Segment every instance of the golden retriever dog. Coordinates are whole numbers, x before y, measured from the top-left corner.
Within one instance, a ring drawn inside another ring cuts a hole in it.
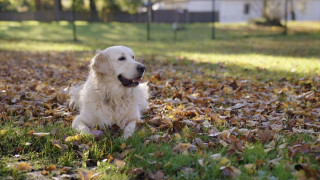
[[[140,83],[142,77],[145,71],[145,66],[135,60],[134,52],[130,48],[123,46],[113,46],[101,51],[99,50],[95,56],[91,61],[89,67],[90,70],[89,75],[85,83],[77,87],[72,87],[69,93],[70,97],[70,106],[79,109],[80,114],[76,116],[72,124],[72,128],[77,130],[84,134],[90,134],[90,128],[97,126],[102,127],[109,127],[115,124],[119,126],[124,132],[123,136],[126,139],[132,135],[135,129],[136,122],[140,121],[141,112],[147,109],[148,105],[148,87],[146,83]]]

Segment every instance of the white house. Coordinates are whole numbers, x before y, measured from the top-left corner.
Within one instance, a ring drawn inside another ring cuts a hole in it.
[[[214,7],[219,14],[219,21],[223,23],[234,22],[245,22],[251,19],[256,18],[260,18],[262,15],[262,0],[214,0],[215,2]],[[154,5],[153,8],[154,10],[167,9],[174,9],[187,10],[190,12],[211,12],[213,8],[213,0],[165,0],[161,2]],[[293,0],[293,7],[295,11],[296,19],[298,21],[320,21],[320,0]],[[284,0],[277,0],[281,3],[284,3]],[[284,8],[281,16],[285,17],[284,16]]]

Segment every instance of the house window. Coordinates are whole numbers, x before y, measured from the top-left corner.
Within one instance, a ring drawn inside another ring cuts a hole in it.
[[[250,4],[248,3],[247,2],[244,6],[244,14],[249,14],[250,12]]]

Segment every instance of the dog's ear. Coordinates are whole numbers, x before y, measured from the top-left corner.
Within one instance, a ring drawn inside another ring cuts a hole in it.
[[[90,65],[91,69],[92,69],[97,72],[108,75],[112,75],[113,71],[113,69],[111,63],[108,58],[101,50],[97,50],[97,52],[95,56],[91,61]]]

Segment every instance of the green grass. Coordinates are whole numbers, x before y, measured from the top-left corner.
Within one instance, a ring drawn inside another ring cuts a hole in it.
[[[280,179],[293,179],[292,173],[284,168],[289,165],[284,163],[290,159],[285,156],[279,162],[271,172],[267,166],[260,167],[252,173],[247,171],[244,166],[247,164],[256,164],[257,160],[264,160],[266,163],[276,158],[279,153],[274,150],[268,153],[264,152],[264,145],[260,143],[248,145],[242,155],[228,156],[225,149],[220,145],[216,148],[206,150],[206,154],[199,151],[185,155],[178,153],[172,153],[177,141],[156,143],[152,142],[146,146],[143,145],[144,139],[151,136],[147,127],[141,129],[125,142],[119,134],[112,136],[107,132],[103,137],[97,140],[87,135],[75,143],[86,145],[87,147],[81,151],[77,145],[63,142],[65,137],[75,135],[74,131],[62,124],[49,124],[43,127],[29,126],[31,127],[20,127],[8,122],[0,130],[8,130],[0,139],[0,153],[2,163],[0,167],[0,177],[10,176],[16,179],[25,177],[24,173],[16,169],[14,165],[20,161],[24,161],[30,163],[35,171],[44,169],[46,165],[55,164],[59,167],[78,167],[83,169],[90,168],[97,166],[93,171],[103,173],[99,178],[106,179],[120,179],[132,177],[132,175],[126,173],[135,168],[142,168],[145,172],[162,170],[167,177],[174,177],[174,179],[223,179],[228,177],[222,174],[220,170],[219,160],[215,161],[210,159],[210,155],[217,153],[222,153],[222,157],[226,157],[232,165],[240,169],[243,173],[237,178],[242,179],[256,177],[264,179],[268,179],[273,176]],[[115,164],[101,161],[111,154],[116,158],[122,153],[125,153],[123,160],[126,164],[120,171]],[[51,132],[58,128],[55,135],[50,135],[42,137],[28,135],[29,130],[36,130],[36,132]],[[310,155],[301,155],[294,159],[295,164],[299,162],[299,157],[304,157],[312,160],[313,168],[320,168]],[[61,149],[54,145],[51,141],[53,139],[57,140],[66,147]],[[186,174],[181,170],[186,167],[195,169],[192,173]],[[158,157],[153,156],[157,152],[163,152],[162,156]],[[80,156],[78,152],[84,153],[88,152],[88,156]],[[121,146],[124,142],[128,148],[122,149]],[[198,163],[199,159],[203,159],[204,165]],[[300,135],[296,135],[293,139],[300,139]],[[21,154],[18,158],[13,156],[17,154]],[[192,142],[192,138],[184,142]],[[287,148],[280,151],[287,152]],[[164,134],[160,131],[155,134]],[[17,150],[20,146],[23,151]],[[25,145],[28,141],[31,145]],[[124,152],[130,150],[128,154]]]
[[[67,22],[40,23],[33,21],[25,22],[0,22],[0,50],[25,51],[46,51],[50,50],[59,51],[90,51],[98,49],[103,49],[109,46],[122,44],[133,48],[140,56],[145,55],[149,55],[164,57],[177,57],[192,61],[214,64],[224,63],[227,70],[225,74],[230,75],[235,74],[250,77],[252,71],[261,71],[261,78],[270,78],[288,76],[301,77],[319,74],[320,68],[318,61],[320,57],[319,49],[320,45],[320,22],[309,22],[303,23],[289,22],[289,34],[286,36],[281,34],[282,29],[274,27],[266,28],[257,27],[252,25],[240,24],[231,25],[217,24],[217,36],[216,40],[210,40],[210,24],[185,24],[185,30],[179,31],[178,35],[178,39],[175,43],[172,38],[173,34],[170,24],[152,24],[151,29],[152,41],[147,41],[146,37],[145,24],[111,23],[97,23],[77,22],[77,33],[79,42],[73,43],[72,26]],[[268,71],[272,71],[273,76],[267,77]]]
[[[139,57],[151,65],[153,60],[157,63],[167,62],[165,68],[175,66],[177,77],[183,77],[184,73],[192,74],[193,68],[185,69],[186,66],[176,66],[181,64],[203,68],[203,76],[198,75],[194,75],[192,81],[199,81],[206,77],[247,79],[258,82],[268,82],[284,78],[297,82],[302,77],[311,78],[320,74],[320,22],[289,22],[289,35],[281,35],[281,29],[273,27],[260,27],[244,24],[236,24],[232,25],[216,24],[217,30],[217,40],[210,40],[210,23],[185,24],[185,30],[179,32],[177,41],[172,40],[173,34],[170,24],[152,24],[152,41],[146,41],[145,24],[111,23],[97,23],[77,22],[77,33],[79,41],[75,43],[72,40],[72,26],[66,22],[41,23],[33,21],[29,22],[0,22],[0,50],[17,52],[24,51],[75,51],[79,56],[79,61],[88,61],[92,56],[94,50],[120,44],[132,47]],[[294,169],[295,164],[311,162],[314,169],[320,168],[316,160],[308,154],[300,154],[292,159],[288,157],[288,147],[281,149],[275,148],[269,152],[265,152],[266,144],[259,142],[246,144],[243,154],[228,155],[228,148],[215,141],[213,147],[201,149],[195,152],[190,152],[186,155],[173,151],[177,143],[192,143],[198,135],[187,129],[180,140],[174,140],[167,142],[151,142],[147,145],[142,144],[153,135],[174,134],[170,131],[157,131],[152,135],[147,125],[142,125],[133,136],[126,141],[121,136],[121,132],[112,135],[106,131],[103,137],[96,139],[90,136],[86,136],[75,142],[65,142],[65,137],[76,135],[68,123],[54,121],[39,125],[30,119],[23,119],[23,123],[28,122],[28,126],[19,125],[20,120],[13,113],[9,119],[1,117],[0,131],[5,130],[4,134],[0,135],[0,178],[9,176],[17,179],[26,178],[26,172],[18,171],[15,166],[18,162],[23,161],[30,163],[35,171],[42,171],[47,165],[55,164],[60,168],[65,166],[72,167],[72,173],[76,173],[77,168],[88,169],[94,167],[93,172],[102,172],[101,179],[125,179],[134,177],[132,170],[136,168],[142,168],[145,173],[161,171],[168,177],[175,179],[225,179],[230,177],[222,173],[220,160],[214,161],[209,156],[220,152],[223,158],[227,158],[231,165],[241,170],[241,174],[236,179],[292,179],[296,178],[288,169]],[[274,140],[277,147],[285,142],[289,144],[299,140],[310,144],[316,141],[314,137],[304,134],[297,133],[292,136],[282,136]],[[260,160],[270,161],[277,159],[280,154],[283,158],[274,163],[255,168],[252,173],[245,168],[245,164],[255,164]],[[124,167],[119,168],[113,163],[103,161],[111,154],[114,159],[121,159],[126,163]],[[28,135],[31,130],[38,132],[55,132],[43,137]],[[214,139],[204,134],[199,137],[206,142]],[[184,173],[183,169],[188,167],[195,170],[188,174]],[[221,125],[217,127],[220,131],[230,128]],[[56,172],[50,172],[48,176],[54,176]],[[158,157],[154,156],[156,152],[162,154]],[[203,160],[204,165],[199,164],[198,160]],[[51,140],[56,140],[60,144],[55,144]],[[121,147],[124,142],[126,147]],[[190,137],[185,136],[189,133]]]

